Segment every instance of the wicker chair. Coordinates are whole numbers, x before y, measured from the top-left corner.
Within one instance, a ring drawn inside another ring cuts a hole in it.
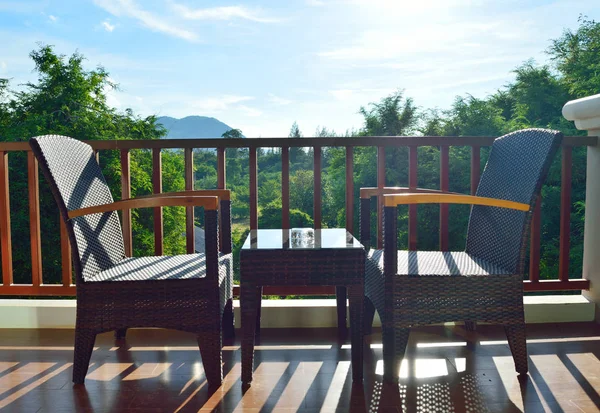
[[[161,194],[114,202],[110,191],[90,146],[80,141],[62,136],[49,135],[30,139],[30,145],[50,186],[66,226],[72,248],[77,290],[77,307],[73,383],[84,383],[96,335],[103,332],[117,330],[117,337],[123,337],[128,327],[156,327],[188,331],[196,334],[207,380],[212,387],[222,383],[222,333],[227,336],[233,335],[231,230],[229,190],[191,191]],[[123,238],[117,210],[164,206],[203,206],[205,211],[206,233],[206,253],[171,256],[129,258],[125,256]],[[218,210],[221,214],[222,251],[218,251]]]
[[[503,324],[518,373],[527,374],[528,367],[522,293],[522,284],[530,223],[534,206],[554,155],[561,143],[562,136],[560,132],[538,129],[529,129],[508,134],[495,140],[475,196],[428,190],[411,190],[407,188],[361,188],[361,241],[368,251],[365,286],[366,303],[365,319],[370,328],[376,308],[382,321],[384,372],[384,381],[397,381],[400,362],[406,350],[410,326],[466,320],[467,328],[474,328],[475,321]],[[417,251],[397,251],[397,205],[420,203],[456,203],[473,205],[469,221],[465,252]],[[370,196],[383,195],[384,223],[384,250],[369,249],[370,238],[369,213]]]

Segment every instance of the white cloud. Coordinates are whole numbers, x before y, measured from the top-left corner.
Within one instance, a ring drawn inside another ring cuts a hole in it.
[[[1,61],[0,64],[0,73],[4,72],[5,70],[6,72],[7,67],[7,63],[3,61]]]
[[[211,97],[194,101],[190,103],[194,108],[205,113],[212,113],[221,112],[230,109],[232,105],[237,104],[241,102],[253,100],[255,98],[248,96],[226,95],[220,95],[222,96]]]
[[[337,89],[335,90],[330,90],[329,93],[339,100],[346,100],[352,96],[354,92],[353,90],[349,89]]]
[[[182,28],[177,24],[173,23],[162,17],[143,9],[132,0],[94,0],[95,4],[117,17],[127,17],[135,19],[151,30],[163,33],[189,41],[197,41],[198,37],[196,33]]]
[[[269,97],[268,99],[270,102],[275,104],[278,105],[284,106],[289,104],[292,103],[292,100],[286,99],[275,95],[271,93],[269,93]]]
[[[52,22],[56,22],[58,19],[57,17],[53,15],[50,15],[48,16],[49,18]]]
[[[115,29],[115,25],[109,24],[111,23],[107,20],[106,20],[102,22],[102,25],[105,30],[109,32],[111,32]]]
[[[245,115],[251,117],[256,117],[260,116],[264,113],[263,112],[255,108],[249,107],[245,105],[239,105],[238,108],[242,110]]]
[[[321,6],[325,6],[326,4],[324,1],[320,0],[306,0],[306,4],[310,6],[314,6],[318,7]]]
[[[183,18],[191,20],[223,20],[227,21],[235,19],[243,19],[263,23],[271,23],[279,21],[278,19],[262,16],[259,11],[251,10],[242,6],[232,6],[218,7],[199,9],[192,9],[180,4],[173,4],[173,9]]]

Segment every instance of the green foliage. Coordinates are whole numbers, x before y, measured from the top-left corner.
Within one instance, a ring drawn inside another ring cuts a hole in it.
[[[239,129],[230,129],[222,134],[221,137],[228,139],[236,139],[243,138],[243,135],[241,130]]]
[[[547,51],[561,75],[560,81],[573,97],[578,98],[597,94],[600,89],[600,23],[580,15],[577,31],[565,30],[560,38],[553,40],[551,45]]]

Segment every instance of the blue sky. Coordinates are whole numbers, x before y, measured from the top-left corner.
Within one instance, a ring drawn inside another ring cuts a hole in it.
[[[115,0],[0,1],[0,77],[12,78],[13,85],[34,79],[33,66],[28,56],[38,42],[54,45],[59,53],[70,55],[76,50],[85,55],[90,69],[101,63],[121,89],[108,92],[109,103],[120,109],[130,107],[142,115],[154,114],[181,117],[189,115],[213,116],[252,137],[287,136],[292,122],[297,121],[304,135],[311,136],[319,125],[341,132],[362,126],[359,107],[375,101],[400,88],[422,108],[449,108],[455,96],[469,93],[477,97],[485,97],[512,80],[514,68],[530,58],[546,63],[545,48],[567,28],[576,28],[579,14],[600,20],[600,2],[593,0],[530,1],[526,0],[334,0],[264,1]]]

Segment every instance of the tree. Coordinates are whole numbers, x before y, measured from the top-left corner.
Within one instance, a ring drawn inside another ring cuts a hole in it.
[[[394,93],[384,98],[378,103],[369,103],[370,110],[362,106],[358,112],[364,117],[364,126],[361,132],[362,136],[396,136],[407,135],[415,131],[419,119],[417,108],[411,98],[404,99],[402,90],[399,90]]]
[[[58,134],[86,140],[109,139],[158,139],[165,134],[164,128],[157,124],[154,116],[143,118],[137,116],[130,110],[120,112],[108,106],[105,92],[118,87],[110,81],[108,72],[100,66],[92,70],[87,70],[83,67],[84,57],[76,52],[68,57],[56,54],[52,46],[42,45],[30,53],[37,75],[37,81],[27,83],[17,90],[12,90],[7,79],[0,80],[0,138],[4,141],[23,141],[33,136],[47,134]],[[61,273],[59,214],[47,184],[42,180],[40,187],[40,201],[44,281],[48,283],[60,281]],[[27,213],[12,214],[13,265],[20,270],[15,272],[15,283],[28,282],[26,275],[31,269],[29,238],[29,217]],[[24,153],[16,153],[10,156],[11,206],[12,211],[28,211],[26,158]],[[149,151],[133,151],[131,165],[132,195],[151,192],[150,180],[152,165]],[[132,231],[135,235],[134,255],[152,255],[153,248],[151,211],[135,211]],[[167,252],[183,251],[184,241],[177,242],[186,229],[180,212],[165,210],[165,246]],[[120,163],[116,151],[102,152],[100,159],[103,170],[114,197],[120,199]],[[166,188],[172,180],[174,188],[182,185],[170,172],[174,161],[170,154],[164,154],[163,169],[169,178],[164,180]]]
[[[576,31],[565,30],[560,38],[552,40],[552,44],[547,51],[560,74],[561,80],[573,98],[580,98],[600,93],[600,23],[583,16],[579,16],[579,26]]]
[[[230,129],[222,134],[221,137],[227,139],[233,139],[244,138],[244,137],[241,130],[239,129]]]
[[[303,148],[299,147],[290,147],[289,149],[290,165],[291,163],[290,170],[295,171],[299,169],[304,169],[309,165],[310,161],[309,157]],[[290,130],[288,137],[291,138],[302,138],[303,135],[299,128],[298,124],[294,122]]]

